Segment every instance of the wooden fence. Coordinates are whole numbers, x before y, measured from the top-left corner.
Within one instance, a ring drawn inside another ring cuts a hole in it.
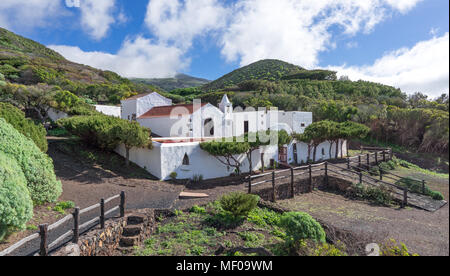
[[[107,216],[119,210],[120,217],[125,217],[125,192],[122,191],[119,195],[114,196],[105,200],[101,199],[100,203],[94,205],[81,210],[77,206],[72,214],[65,217],[51,225],[43,224],[39,226],[39,231],[23,239],[0,253],[0,256],[4,256],[9,255],[33,241],[40,239],[39,256],[48,256],[49,252],[50,251],[63,243],[67,239],[72,237],[72,243],[77,243],[79,239],[79,234],[95,225],[100,224],[101,229],[105,229],[105,221]],[[48,245],[48,233],[57,229],[66,223],[71,221],[73,221],[73,229],[61,235]],[[99,216],[80,225],[80,217],[83,215],[99,208]],[[120,203],[109,210],[105,210],[105,205],[114,200],[120,198]]]
[[[408,205],[408,188],[383,181],[383,177],[399,180],[407,179],[380,169],[380,180],[368,175],[362,173],[368,172],[374,163],[378,166],[380,162],[387,162],[393,158],[393,154],[392,149],[380,148],[375,148],[361,147],[365,150],[375,151],[364,155],[360,155],[353,157],[346,158],[347,168],[328,162],[297,167],[293,167],[285,170],[274,170],[271,172],[248,176],[247,180],[248,184],[248,193],[252,193],[252,188],[256,186],[268,183],[272,183],[272,201],[276,202],[276,184],[277,180],[290,179],[290,195],[293,199],[294,193],[295,177],[301,175],[308,174],[309,182],[309,191],[312,192],[313,188],[313,184],[312,173],[324,171],[325,181],[328,185],[328,173],[332,172],[345,177],[351,177],[352,174],[357,176],[360,184],[377,185],[382,184],[394,188],[393,194],[402,195],[402,207]],[[425,190],[425,180],[413,180],[421,182],[423,186],[423,190]],[[258,179],[269,176],[270,174],[272,178],[258,181]],[[356,163],[359,166],[351,166]],[[402,191],[401,194],[397,191]]]

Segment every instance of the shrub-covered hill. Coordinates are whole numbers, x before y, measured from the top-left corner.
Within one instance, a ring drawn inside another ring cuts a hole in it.
[[[137,83],[141,83],[156,86],[166,91],[171,91],[177,89],[181,89],[194,87],[198,87],[206,84],[210,82],[210,81],[202,78],[198,78],[183,74],[178,74],[172,78],[162,78],[140,79],[131,79],[132,82]]]
[[[266,60],[262,60],[251,64],[236,70],[214,81],[203,86],[203,90],[208,91],[223,89],[223,88],[236,85],[244,81],[251,80],[265,80],[274,81],[279,80],[284,77],[290,75],[296,74],[305,70],[298,66],[285,62],[278,60],[274,60],[268,59]]]
[[[5,29],[0,28],[0,74],[2,74],[7,82],[29,85],[35,85],[39,83],[44,83],[50,85],[56,85],[77,95],[98,102],[104,102],[118,104],[122,98],[128,97],[137,93],[142,93],[161,90],[156,87],[146,84],[136,84],[125,78],[123,78],[114,72],[101,70],[69,61],[56,52],[34,41],[15,34]]]

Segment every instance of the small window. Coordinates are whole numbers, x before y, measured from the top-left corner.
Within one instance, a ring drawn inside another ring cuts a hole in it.
[[[132,121],[136,121],[137,117],[137,115],[136,114],[132,114]]]
[[[189,158],[187,154],[186,153],[183,159],[183,165],[188,166],[190,163]]]
[[[305,123],[301,123],[301,127],[305,127]]]
[[[322,148],[322,155],[325,155],[325,150],[326,149]]]

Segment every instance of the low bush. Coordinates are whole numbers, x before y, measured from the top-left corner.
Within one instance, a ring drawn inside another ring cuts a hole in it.
[[[21,169],[15,160],[5,155],[4,153],[0,152],[0,242],[9,231],[16,229],[24,229],[27,222],[33,217],[33,204],[28,190],[26,184],[26,180]]]
[[[444,196],[442,195],[443,194],[437,191],[432,191],[431,193],[431,197],[436,200],[444,200]]]
[[[379,205],[389,206],[393,200],[391,193],[388,188],[382,185],[375,187],[363,185],[358,183],[353,185],[347,192],[347,196],[354,198],[367,200],[375,203]]]
[[[282,228],[286,231],[288,242],[292,242],[296,243],[302,240],[312,240],[320,242],[325,242],[326,235],[321,225],[314,219],[308,214],[301,212],[288,212],[283,214],[281,218],[280,224]]]
[[[248,215],[248,216],[247,220],[250,222],[262,227],[264,227],[268,225],[271,226],[279,226],[280,224],[281,219],[281,215],[273,211],[263,208],[254,208]]]
[[[57,180],[54,172],[53,161],[45,154],[29,139],[24,136],[9,124],[2,118],[0,118],[0,152],[3,152],[7,157],[15,160],[21,168],[26,179],[26,183],[32,199],[37,205],[46,202],[55,202],[62,192],[62,186],[61,182]]]
[[[410,253],[408,249],[404,243],[400,243],[400,245],[393,239],[391,239],[381,246],[380,256],[418,256],[418,254]]]
[[[177,179],[178,174],[176,172],[172,172],[170,175],[171,180],[174,181]]]
[[[41,125],[35,124],[31,119],[25,118],[25,114],[20,110],[11,104],[5,103],[0,103],[0,118],[5,118],[6,122],[10,124],[23,135],[31,139],[39,148],[42,152],[47,152],[48,148],[46,137],[46,133],[45,128]]]
[[[190,213],[191,212],[198,214],[205,214],[206,212],[205,208],[203,207],[197,206],[199,205],[195,205],[190,209]]]
[[[220,200],[220,204],[223,209],[231,214],[236,218],[240,218],[241,217],[246,218],[251,211],[256,208],[259,201],[259,197],[255,195],[247,194],[239,192],[235,192],[228,195],[223,196]]]

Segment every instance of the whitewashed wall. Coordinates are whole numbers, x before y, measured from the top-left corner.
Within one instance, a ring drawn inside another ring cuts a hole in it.
[[[306,143],[300,142],[295,141],[288,146],[288,162],[291,164],[295,163],[294,152],[294,142],[297,146],[297,163],[300,164],[308,162],[308,146]],[[333,143],[331,151],[331,157],[330,154],[330,142],[327,141],[321,144],[317,147],[316,154],[316,161],[322,161],[335,158],[336,149],[336,145],[337,144]],[[341,155],[341,151],[340,144],[343,143],[343,156],[346,157],[347,155],[347,146],[346,148],[347,141],[341,139],[338,150],[338,155],[340,159]],[[313,159],[314,148],[311,146],[311,159]]]
[[[137,110],[136,108],[137,114],[137,118],[147,112],[154,107],[163,106],[171,106],[173,101],[169,99],[162,96],[155,92],[144,97],[138,98],[137,101]]]
[[[137,100],[127,100],[121,102],[121,118],[125,120],[131,120],[132,118],[132,114],[136,114],[137,110],[136,111],[137,105]]]
[[[233,167],[228,168],[214,157],[201,149],[199,143],[188,143],[164,144],[153,142],[154,147],[152,150],[146,149],[134,149],[130,150],[130,160],[134,163],[143,168],[159,179],[164,180],[169,179],[172,172],[176,172],[179,179],[191,179],[195,175],[202,175],[204,179],[209,179],[225,177],[235,172]],[[271,158],[278,162],[278,150],[277,146],[267,146],[262,149],[264,152],[264,165],[269,166]],[[253,152],[252,159],[253,171],[262,168],[261,157],[261,151],[258,150]],[[249,172],[249,164],[245,155],[236,156],[242,163],[241,172]],[[125,157],[126,152],[124,146],[119,146],[116,150],[117,153]],[[186,153],[189,157],[190,164],[187,166],[183,165],[183,160]]]
[[[159,143],[153,142],[153,147],[151,150],[147,148],[134,148],[130,150],[130,161],[134,163],[140,167],[146,170],[154,176],[159,177],[162,175],[161,158],[161,144]],[[126,151],[124,145],[120,145],[115,150],[120,156],[126,157]]]
[[[121,107],[119,106],[98,105],[95,105],[96,110],[106,115],[120,118],[121,116]]]

